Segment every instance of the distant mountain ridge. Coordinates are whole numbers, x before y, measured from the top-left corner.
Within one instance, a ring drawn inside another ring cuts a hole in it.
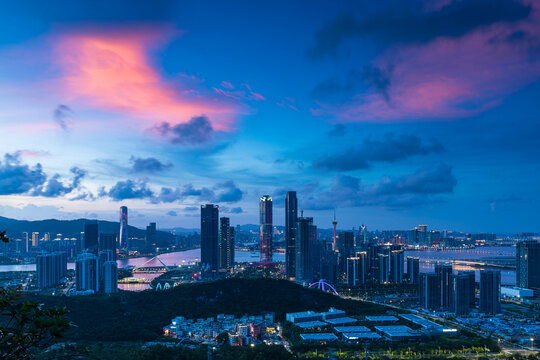
[[[14,237],[21,238],[23,232],[28,232],[29,236],[33,232],[38,232],[41,234],[49,232],[53,238],[57,234],[70,237],[74,236],[84,231],[84,223],[89,220],[84,218],[72,220],[65,220],[49,219],[32,221],[26,220],[18,220],[0,216],[0,230],[7,230],[7,237]],[[115,234],[119,234],[119,222],[114,222],[102,220],[98,220],[98,229],[99,233]],[[128,237],[144,238],[147,231],[133,226],[128,226]],[[172,240],[175,236],[165,231],[157,231],[158,240]]]

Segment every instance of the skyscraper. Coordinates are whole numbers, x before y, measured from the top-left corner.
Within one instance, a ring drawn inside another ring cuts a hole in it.
[[[419,280],[419,258],[407,257],[407,272],[409,279],[409,283],[411,283],[418,284]]]
[[[305,281],[309,281],[313,280],[314,272],[314,248],[316,245],[317,233],[316,226],[313,225],[313,217],[297,217],[296,229],[296,271],[295,276],[296,280]]]
[[[501,312],[500,305],[500,289],[501,275],[500,271],[494,270],[484,270],[480,272],[480,305],[479,307],[481,312],[487,314],[497,314]]]
[[[350,286],[357,286],[361,284],[365,284],[366,282],[367,263],[366,262],[367,258],[367,254],[364,252],[358,252],[355,257],[349,258],[347,260],[347,284]]]
[[[32,245],[33,247],[37,247],[39,244],[39,232],[33,232],[32,235]]]
[[[471,309],[471,278],[469,274],[465,273],[460,273],[456,274],[450,274],[450,311],[456,314],[461,315],[465,315],[470,313]]]
[[[231,269],[234,265],[234,228],[230,226],[230,219],[227,217],[221,217],[220,219],[219,250],[220,258],[220,262],[219,269]]]
[[[379,275],[379,282],[382,283],[386,283],[390,281],[390,259],[389,255],[381,253],[379,254],[378,255],[378,259],[379,267],[378,265]]]
[[[273,234],[272,211],[272,199],[269,195],[265,195],[260,198],[260,262],[272,262],[272,244]]]
[[[201,205],[201,262],[203,266],[212,271],[217,271],[219,266],[219,206],[211,204]]]
[[[285,223],[286,249],[285,260],[286,271],[286,275],[289,279],[295,277],[296,248],[296,229],[297,209],[297,199],[295,191],[288,191],[286,195],[285,208]]]
[[[117,235],[115,234],[105,234],[101,233],[99,237],[99,249],[100,251],[105,250],[111,250],[113,255],[113,256],[112,260],[116,260],[117,256],[116,251],[116,242]]]
[[[421,307],[427,310],[435,310],[439,309],[440,305],[440,281],[439,276],[435,273],[421,273],[419,279],[419,283],[420,303]]]
[[[98,251],[98,224],[97,220],[86,220],[84,227],[84,236],[83,249],[93,253],[97,255]]]
[[[38,287],[43,288],[49,288],[60,284],[61,280],[66,277],[67,267],[67,257],[65,252],[56,252],[52,253],[42,253],[36,256],[36,270],[38,283]]]
[[[342,274],[345,274],[347,270],[347,259],[354,256],[354,233],[349,231],[345,232],[341,232],[339,236],[338,246],[339,256],[339,269]]]
[[[446,264],[435,264],[435,273],[439,276],[440,286],[440,304],[442,309],[447,310],[451,307],[450,295],[450,278],[452,274],[453,268],[452,270],[452,265]]]
[[[119,245],[119,249],[122,250],[126,249],[129,253],[128,234],[128,209],[126,206],[122,206],[121,208],[120,206],[120,216]]]
[[[392,250],[390,253],[390,267],[391,281],[395,283],[402,283],[403,281],[404,258],[403,250]]]
[[[92,253],[84,252],[77,257],[76,262],[76,287],[77,291],[93,290],[95,292],[99,292],[99,268],[98,257]]]
[[[148,251],[152,251],[152,250],[157,243],[157,231],[156,224],[155,222],[151,222],[146,228],[146,241],[145,250]]]
[[[540,242],[531,240],[519,241],[516,247],[516,285],[519,287],[531,289],[540,290]]]
[[[116,261],[107,261],[103,263],[101,272],[103,272],[103,284],[102,288],[105,293],[116,293],[118,290],[118,270]]]

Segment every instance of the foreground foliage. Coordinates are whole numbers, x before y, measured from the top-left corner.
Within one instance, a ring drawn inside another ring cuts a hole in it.
[[[33,357],[39,350],[47,347],[62,338],[63,333],[69,326],[68,319],[64,316],[68,313],[66,308],[52,307],[48,308],[43,306],[37,302],[25,299],[20,288],[9,288],[0,288],[0,359],[28,359]]]

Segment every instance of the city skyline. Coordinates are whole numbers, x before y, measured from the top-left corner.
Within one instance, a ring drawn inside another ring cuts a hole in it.
[[[34,6],[10,2],[0,17],[0,65],[3,151],[0,155],[0,216],[27,220],[93,218],[116,221],[121,204],[130,208],[129,223],[141,227],[153,221],[163,228],[197,228],[200,204],[215,203],[233,224],[258,224],[258,199],[266,193],[273,198],[274,224],[283,226],[286,191],[297,191],[298,204],[319,228],[331,227],[335,208],[340,229],[366,224],[369,229],[408,229],[425,222],[432,228],[495,233],[540,232],[537,179],[540,174],[540,152],[535,134],[539,134],[540,59],[538,55],[540,4],[524,0],[506,0],[492,7],[485,0],[414,2],[408,7],[395,0],[371,4],[312,2],[309,7],[284,2],[254,5],[248,2],[208,3],[208,7],[195,2],[163,1],[149,9],[143,1],[118,1],[115,6],[75,4],[63,0]]]

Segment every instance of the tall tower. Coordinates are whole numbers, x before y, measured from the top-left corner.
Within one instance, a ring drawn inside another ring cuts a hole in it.
[[[272,199],[269,195],[265,195],[260,198],[260,262],[272,262],[272,239],[273,235],[272,212]]]
[[[286,195],[285,208],[285,224],[286,246],[286,276],[289,278],[294,278],[296,272],[295,268],[296,258],[296,234],[297,208],[297,199],[295,191],[288,191]]]
[[[219,236],[219,206],[211,204],[201,205],[201,261],[202,265],[213,271],[217,271],[219,264],[219,242],[218,244]]]
[[[128,209],[126,206],[122,206],[121,208],[120,206],[120,229],[119,244],[119,248],[120,250],[125,249],[129,252],[128,238]]]
[[[84,225],[84,238],[83,249],[88,251],[97,255],[99,243],[98,242],[98,220],[87,220]]]
[[[334,211],[334,218],[332,223],[333,225],[333,243],[332,247],[333,251],[337,251],[338,247],[337,249],[336,234],[337,223],[335,209]]]
[[[234,267],[234,228],[230,226],[230,219],[227,217],[220,217],[219,252],[219,268],[228,270]]]

